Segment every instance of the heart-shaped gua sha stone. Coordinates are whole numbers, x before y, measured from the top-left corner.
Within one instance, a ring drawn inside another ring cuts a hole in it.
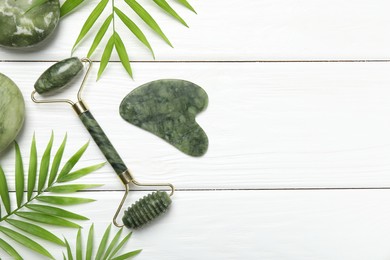
[[[128,94],[123,100],[120,106],[120,115],[128,122],[152,133],[162,138],[177,148],[184,153],[196,157],[204,155],[208,147],[208,140],[207,136],[201,127],[196,123],[195,119],[196,115],[205,109],[208,103],[208,97],[206,92],[199,86],[189,81],[173,79],[166,79],[149,82],[137,88]]]

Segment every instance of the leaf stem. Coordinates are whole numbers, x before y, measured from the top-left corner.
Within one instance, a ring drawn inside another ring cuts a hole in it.
[[[13,215],[17,212],[22,209],[32,201],[34,200],[44,193],[49,191],[49,189],[53,187],[56,183],[57,185],[57,180],[55,181],[45,189],[40,192],[37,192],[37,194],[29,200],[27,201],[19,207],[14,210],[8,214],[1,218],[0,219],[0,223],[7,219]],[[26,191],[23,192],[26,193]]]
[[[112,20],[113,30],[113,34],[114,34],[116,30],[115,27],[115,12],[114,14],[115,10],[115,0],[112,0]]]

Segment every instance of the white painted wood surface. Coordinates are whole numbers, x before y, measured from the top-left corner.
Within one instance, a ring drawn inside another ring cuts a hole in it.
[[[294,1],[276,0],[237,1],[231,0],[191,1],[198,14],[198,16],[173,1],[172,5],[187,22],[190,27],[189,29],[160,12],[152,0],[142,0],[143,4],[161,25],[164,31],[174,45],[173,49],[166,44],[157,36],[153,34],[122,0],[117,0],[116,5],[122,8],[144,30],[156,54],[156,60],[183,61],[227,60],[231,61],[242,60],[260,60],[341,59],[389,59],[390,47],[390,36],[387,29],[390,19],[387,0],[349,0],[345,1],[333,0],[298,0]],[[76,39],[83,22],[99,0],[90,0],[78,11],[64,18],[57,33],[44,49],[20,52],[0,50],[0,59],[11,60],[59,60],[70,54],[71,47]],[[118,30],[126,43],[132,60],[153,60],[147,49],[137,42],[124,26],[119,23]],[[89,36],[75,55],[84,56],[87,52],[95,34]],[[108,13],[104,12],[97,25],[101,25]],[[94,26],[93,33],[97,31],[100,26]],[[99,59],[101,55],[97,54],[92,58]]]
[[[127,249],[144,249],[137,259],[389,259],[390,223],[390,165],[389,161],[390,147],[390,63],[384,62],[316,62],[279,62],[289,60],[334,60],[387,59],[390,48],[388,0],[325,1],[229,1],[197,1],[191,2],[198,12],[197,16],[175,4],[190,26],[189,30],[156,11],[152,1],[144,2],[155,14],[176,48],[172,49],[148,31],[148,36],[157,55],[154,62],[146,49],[130,39],[130,35],[121,27],[132,60],[141,61],[132,63],[135,79],[129,79],[118,62],[112,62],[100,82],[95,82],[98,62],[94,67],[85,95],[87,103],[119,152],[140,181],[170,181],[178,188],[171,211],[146,229],[135,232]],[[183,78],[201,85],[209,94],[209,108],[196,119],[207,133],[210,140],[209,152],[202,158],[189,158],[158,138],[123,121],[118,114],[118,105],[126,94],[143,83],[160,78]],[[64,134],[68,132],[68,146],[64,156],[68,156],[91,138],[70,107],[59,105],[36,105],[29,98],[35,80],[55,60],[66,58],[84,19],[97,1],[87,2],[82,9],[63,20],[57,33],[44,48],[24,51],[0,49],[0,72],[9,76],[19,85],[26,100],[27,116],[24,128],[18,139],[25,159],[28,153],[30,140],[35,130],[40,155],[51,131],[56,132],[55,147],[59,146]],[[94,204],[72,208],[92,218],[83,224],[86,230],[92,221],[100,235],[110,221],[124,189],[109,165],[99,171],[84,179],[84,183],[104,183],[103,188],[79,195],[98,199]],[[104,161],[103,155],[92,142],[80,166]],[[13,148],[0,155],[0,162],[12,181]],[[75,231],[54,228],[74,243]],[[83,57],[89,47],[90,36],[75,54]],[[41,259],[38,255],[18,247],[26,259]],[[61,251],[49,244],[45,244],[60,260]],[[132,192],[128,205],[145,192]],[[75,94],[75,87],[62,95],[71,96]],[[93,58],[99,61],[102,49]],[[277,62],[255,62],[260,60],[273,60]],[[0,250],[0,259],[7,259]]]
[[[390,238],[390,210],[388,206],[390,202],[390,192],[386,190],[370,190],[362,192],[361,190],[328,190],[300,191],[180,191],[176,193],[174,203],[168,213],[149,226],[134,233],[126,249],[136,249],[143,248],[143,252],[134,259],[159,259],[163,260],[180,259],[196,260],[201,259],[281,259],[308,260],[315,259],[324,260],[335,259],[339,260],[350,259],[358,260],[375,259],[388,259],[389,255],[388,242]],[[88,206],[72,207],[72,209],[90,217],[95,224],[96,237],[101,236],[109,223],[116,206],[113,202],[120,200],[123,192],[91,192],[85,197],[94,197],[98,200]],[[75,242],[76,232],[62,229],[53,229],[57,232],[64,232],[73,247]],[[135,192],[130,195],[129,200],[142,196],[146,193]],[[42,259],[38,254],[29,253],[27,259]],[[91,222],[86,222],[83,232],[87,232]],[[61,260],[61,250],[52,252]]]

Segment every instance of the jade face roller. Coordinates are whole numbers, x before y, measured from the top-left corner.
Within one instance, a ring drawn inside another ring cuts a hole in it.
[[[85,58],[81,60],[75,57],[58,62],[45,71],[36,82],[34,86],[35,89],[30,96],[35,103],[68,103],[74,110],[114,170],[125,186],[125,193],[113,218],[113,223],[118,227],[124,226],[119,224],[118,225],[117,218],[129,192],[130,183],[137,186],[158,186],[167,187],[171,190],[169,195],[164,191],[156,191],[140,199],[125,211],[122,220],[124,225],[129,228],[134,229],[138,228],[151,221],[167,210],[171,203],[171,197],[174,192],[174,185],[167,183],[154,183],[146,184],[137,182],[132,175],[104,132],[87,107],[82,99],[81,95],[88,75],[92,65],[91,60]],[[77,94],[77,102],[65,99],[36,99],[35,94],[45,94],[63,87],[69,83],[83,68],[83,62],[87,62],[89,65]]]

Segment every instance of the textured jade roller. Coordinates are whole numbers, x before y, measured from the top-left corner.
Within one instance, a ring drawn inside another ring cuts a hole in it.
[[[165,212],[171,203],[170,197],[174,194],[174,185],[167,183],[154,183],[146,184],[140,183],[135,180],[123,161],[83,101],[81,96],[85,83],[87,77],[93,63],[88,59],[79,59],[74,57],[56,63],[44,72],[37,81],[34,86],[35,89],[31,95],[32,100],[37,103],[66,103],[70,104],[81,120],[106,158],[113,168],[125,186],[125,193],[113,218],[113,223],[118,227],[123,226],[118,224],[117,218],[126,199],[129,192],[129,186],[131,183],[137,186],[158,186],[169,187],[171,191],[169,195],[164,191],[156,191],[140,199],[125,211],[122,220],[124,225],[129,228],[134,229],[138,228],[149,222],[164,212]],[[87,62],[89,65],[77,95],[77,102],[65,99],[39,100],[35,98],[36,93],[41,94],[45,94],[57,89],[61,88],[68,84],[83,68],[83,62]]]

